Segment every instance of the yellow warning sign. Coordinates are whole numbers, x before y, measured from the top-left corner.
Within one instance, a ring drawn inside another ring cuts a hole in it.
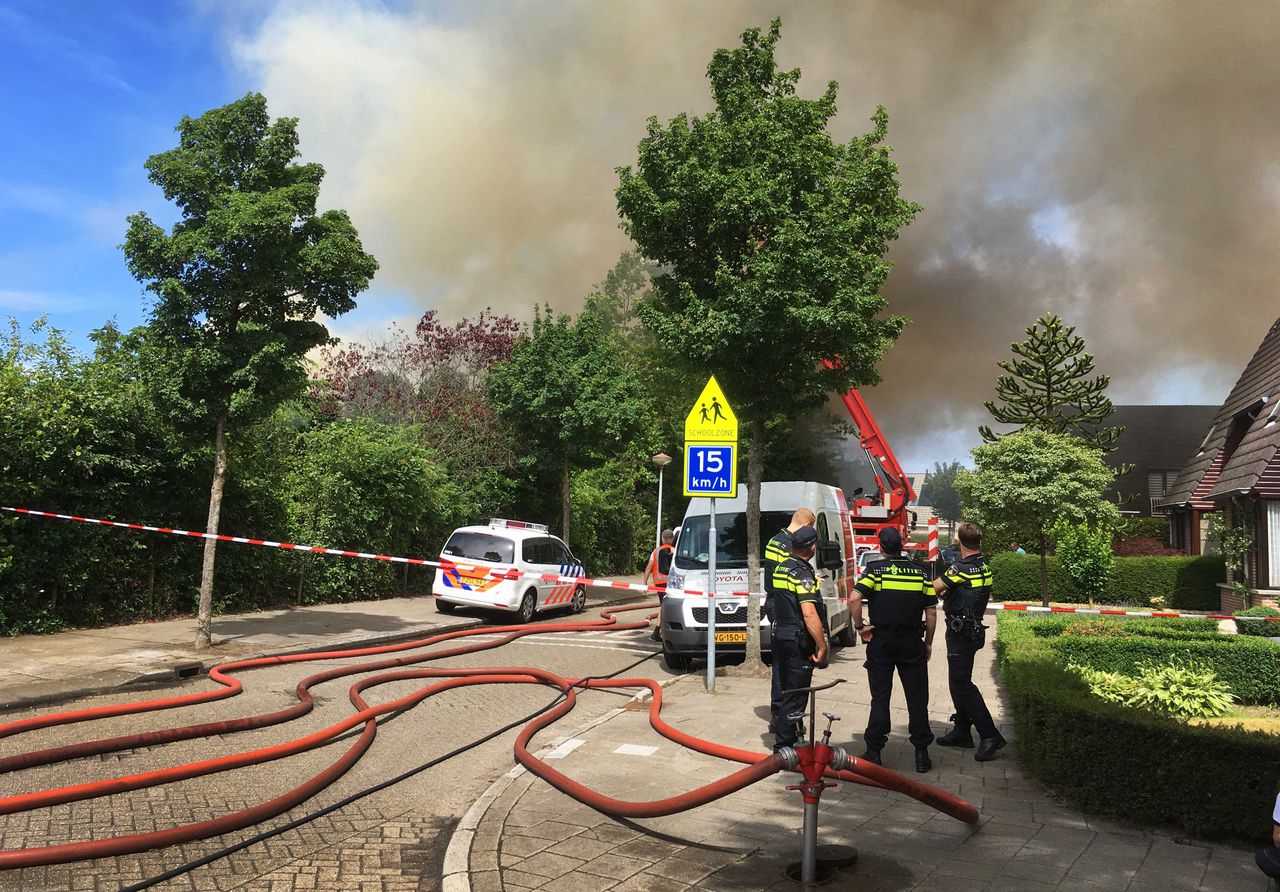
[[[738,442],[738,420],[716,380],[712,375],[685,420],[684,438],[686,442],[717,443]]]

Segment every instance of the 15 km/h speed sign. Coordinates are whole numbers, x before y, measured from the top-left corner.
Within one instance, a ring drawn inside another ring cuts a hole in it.
[[[738,420],[713,375],[688,414],[685,424],[685,465],[684,496],[733,497],[737,492],[737,466]]]

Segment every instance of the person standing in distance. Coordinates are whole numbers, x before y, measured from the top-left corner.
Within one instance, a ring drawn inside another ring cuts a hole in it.
[[[813,526],[803,526],[791,535],[790,557],[775,569],[773,583],[774,596],[772,630],[772,687],[776,692],[810,687],[814,666],[825,665],[828,653],[827,639],[818,607],[820,589],[810,562],[816,550],[817,534]],[[802,732],[802,723],[793,717],[803,714],[808,695],[801,693],[780,694],[777,712],[772,716],[770,729],[774,737],[774,751],[796,745]]]
[[[949,687],[953,703],[952,730],[938,739],[938,745],[972,748],[974,744],[971,729],[976,726],[980,740],[974,760],[982,762],[994,759],[997,751],[1006,745],[1006,741],[996,728],[982,695],[971,679],[975,656],[985,643],[985,627],[982,622],[993,583],[993,574],[981,551],[982,530],[974,523],[964,523],[958,528],[961,558],[932,583],[944,603]]]
[[[872,701],[869,720],[864,735],[866,750],[861,757],[878,765],[890,730],[890,701],[895,669],[901,680],[908,707],[910,740],[915,748],[916,772],[927,772],[933,767],[927,748],[935,739],[928,720],[928,662],[935,632],[937,598],[923,567],[903,555],[901,536],[897,528],[885,527],[880,530],[878,538],[884,559],[870,563],[856,585],[851,604],[854,627],[866,646],[866,667]],[[863,623],[863,601],[869,605],[869,620]]]
[[[658,589],[658,596],[660,605],[665,596],[670,568],[674,558],[674,534],[672,530],[663,530],[660,537],[661,543],[659,547],[652,552],[644,571],[644,584],[653,586]],[[656,623],[651,636],[651,640],[661,641],[660,620]]]
[[[788,561],[791,557],[792,535],[804,527],[813,528],[816,521],[815,513],[808,508],[803,507],[794,511],[789,526],[779,531],[767,543],[764,554],[763,569],[765,596],[763,611],[770,624],[774,624],[773,607],[774,585],[774,574],[778,567]],[[770,710],[771,719],[778,714],[781,693],[777,683],[777,672],[773,676]]]

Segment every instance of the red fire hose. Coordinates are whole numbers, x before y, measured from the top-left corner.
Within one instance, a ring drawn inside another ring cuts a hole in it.
[[[630,817],[652,817],[696,808],[783,770],[782,758],[723,746],[689,736],[661,720],[662,688],[652,679],[567,679],[546,670],[529,667],[415,669],[387,672],[357,681],[348,692],[356,713],[326,728],[280,744],[137,774],[0,798],[0,815],[169,783],[282,758],[322,746],[362,723],[365,727],[350,748],[329,767],[297,787],[259,805],[210,820],[152,832],[50,846],[0,851],[0,870],[135,853],[230,832],[267,820],[310,798],[342,776],[373,744],[379,715],[407,709],[442,691],[479,684],[541,684],[562,690],[565,699],[526,726],[516,738],[515,755],[522,765],[566,794],[606,814]],[[573,710],[577,688],[646,688],[652,692],[649,721],[662,736],[706,754],[747,763],[748,767],[689,792],[653,802],[626,802],[593,791],[534,757],[526,747],[536,733]],[[653,608],[645,604],[606,609],[600,620],[515,627],[493,627],[450,632],[395,645],[263,658],[226,664],[210,670],[210,678],[223,687],[193,694],[40,716],[0,725],[0,737],[66,724],[205,703],[235,696],[243,687],[231,674],[265,666],[376,655],[418,649],[453,639],[501,633],[498,639],[418,654],[338,667],[305,678],[296,686],[297,703],[285,709],[237,719],[184,726],[37,750],[0,759],[0,773],[96,754],[270,726],[307,714],[315,704],[309,689],[323,681],[500,647],[524,636],[537,633],[648,628],[648,621],[619,623],[614,613]],[[827,772],[841,779],[900,791],[963,821],[976,822],[978,812],[964,800],[857,759],[853,771]],[[370,707],[361,694],[370,688],[396,680],[445,678],[392,701]]]

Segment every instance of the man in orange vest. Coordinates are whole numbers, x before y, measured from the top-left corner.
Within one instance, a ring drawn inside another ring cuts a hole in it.
[[[660,546],[652,552],[644,571],[644,583],[658,588],[658,593],[660,604],[664,596],[669,573],[674,557],[674,532],[669,529],[662,532]],[[660,640],[660,629],[656,625],[651,636],[653,640]]]

